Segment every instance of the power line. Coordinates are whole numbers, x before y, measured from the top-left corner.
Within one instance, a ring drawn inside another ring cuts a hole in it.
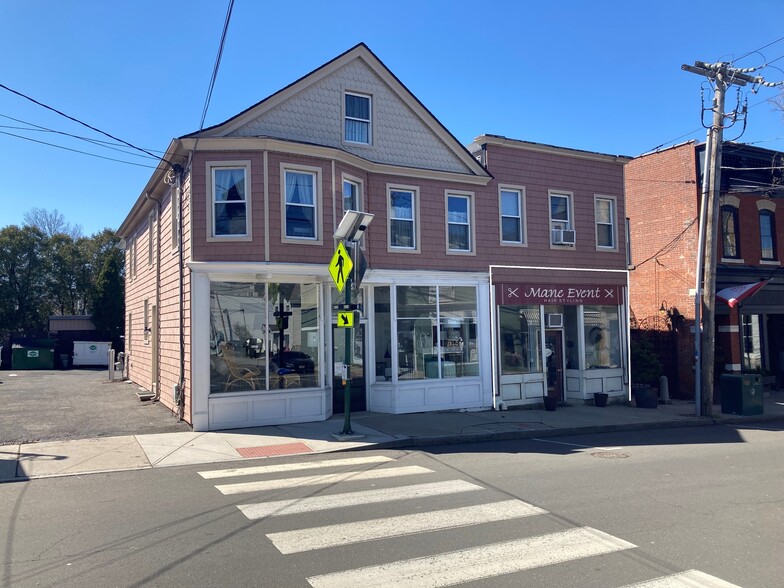
[[[784,37],[781,37],[756,49],[748,52],[744,54],[732,61],[733,63],[742,59],[752,54],[760,51],[783,40],[784,40]]]
[[[124,144],[134,149],[142,152],[154,158],[164,162],[173,167],[173,163],[146,150],[136,146],[124,140],[110,134],[69,115],[53,107],[47,105],[33,98],[0,83],[0,87],[10,92],[28,100],[44,108],[54,112],[70,120],[108,137],[114,140]]]
[[[16,118],[0,113],[0,117],[8,119],[35,128],[15,127],[3,127],[6,128],[15,128],[19,130],[39,130],[59,134],[92,143],[99,146],[110,146],[118,147],[124,145],[121,143],[113,142],[76,135],[42,126],[34,123]],[[139,155],[126,151],[122,151],[135,156],[152,157],[148,155]],[[165,153],[164,151],[149,149],[148,150],[155,153]],[[160,159],[159,157],[151,156],[156,159]]]
[[[132,162],[124,161],[119,159],[107,157],[67,147],[34,139],[20,135],[9,133],[4,131],[0,131],[0,134],[2,134],[53,147],[81,154],[130,165],[152,169],[156,169],[158,167]]]

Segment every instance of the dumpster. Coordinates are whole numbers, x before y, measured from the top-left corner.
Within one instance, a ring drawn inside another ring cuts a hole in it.
[[[85,341],[74,341],[73,363],[73,367],[84,366],[103,366],[108,367],[109,363],[109,351],[111,348],[111,342]]]
[[[762,377],[758,374],[722,374],[720,380],[721,399],[722,413],[742,415],[763,415],[763,396]]]
[[[54,346],[52,341],[52,346],[16,346],[12,347],[12,353],[11,366],[13,370],[54,369]]]

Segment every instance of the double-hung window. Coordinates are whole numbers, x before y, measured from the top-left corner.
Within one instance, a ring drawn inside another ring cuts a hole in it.
[[[358,182],[346,179],[343,179],[343,210],[344,214],[348,210],[354,210],[358,211],[361,210],[361,186]]]
[[[616,239],[615,218],[616,214],[615,205],[615,199],[606,197],[600,197],[596,196],[595,201],[596,244],[597,248],[608,249],[616,249]]]
[[[224,164],[214,164],[210,165],[211,187],[211,229],[212,237],[250,237],[249,218],[250,203],[247,180],[248,176],[249,164],[242,163],[238,164],[228,162]]]
[[[776,259],[775,223],[774,214],[771,210],[760,210],[759,215],[761,254],[761,259],[770,261]]]
[[[304,239],[317,239],[316,221],[317,217],[317,198],[316,193],[318,177],[317,173],[300,170],[285,170],[285,234],[287,238]]]
[[[447,229],[448,251],[453,252],[468,252],[472,251],[472,228],[471,224],[472,212],[472,204],[470,195],[464,194],[446,193],[447,205]]]
[[[572,225],[572,194],[563,192],[549,192],[550,213],[551,245],[574,245],[575,241],[574,231]]]
[[[500,188],[499,193],[501,242],[505,244],[524,244],[526,240],[524,222],[524,195],[522,189]]]
[[[346,92],[345,97],[344,112],[345,116],[344,123],[344,139],[346,142],[363,144],[367,145],[371,144],[372,139],[371,114],[372,101],[370,96],[361,94]]]
[[[736,259],[740,258],[739,222],[738,213],[738,209],[733,206],[725,205],[721,207],[721,221],[723,252],[723,258]]]
[[[417,233],[416,227],[417,193],[416,189],[410,189],[394,187],[388,187],[389,201],[389,242],[390,248],[415,250],[418,245],[416,237]]]

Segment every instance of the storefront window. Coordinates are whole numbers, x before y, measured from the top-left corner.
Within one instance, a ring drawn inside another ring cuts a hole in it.
[[[476,339],[477,296],[475,287],[419,286],[400,286],[396,288],[397,302],[397,349],[394,353],[390,352],[392,359],[397,358],[398,379],[403,380],[430,378],[465,377],[479,375]]]
[[[320,383],[318,284],[212,282],[210,301],[210,358],[211,376],[210,389],[212,393],[289,388],[316,387]]]
[[[499,310],[499,329],[501,345],[501,375],[507,375],[542,372],[541,355],[541,326],[540,309],[539,305],[521,306],[510,306],[500,305]]]
[[[374,287],[374,313],[376,374],[377,380],[391,380],[393,366],[391,342],[392,336],[390,290],[389,286]]]
[[[579,336],[577,320],[578,314],[578,306],[573,305],[563,306],[564,322],[565,351],[566,369],[580,369],[578,340]]]
[[[762,367],[761,322],[761,315],[742,315],[743,360],[743,367],[744,371],[758,371]]]
[[[620,366],[620,331],[618,307],[614,306],[584,306],[585,365],[586,369],[615,368]]]

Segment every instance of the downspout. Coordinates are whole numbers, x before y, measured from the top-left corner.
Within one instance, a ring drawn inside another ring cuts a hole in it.
[[[184,311],[184,281],[183,258],[183,213],[182,190],[182,178],[184,171],[182,166],[175,164],[173,168],[175,175],[175,184],[174,188],[177,194],[178,214],[178,275],[179,297],[179,374],[175,392],[175,401],[177,405],[177,415],[180,422],[184,419],[185,398],[184,391],[185,369]]]
[[[156,206],[156,232],[155,239],[156,255],[155,262],[156,270],[155,293],[155,302],[156,316],[152,319],[157,321],[160,314],[160,252],[161,248],[160,243],[160,227],[161,205],[161,200],[151,197],[149,193],[145,193],[145,199],[154,202]],[[157,403],[160,399],[160,344],[158,341],[155,345],[158,357],[155,362],[156,368],[156,372],[153,376],[155,385],[155,394],[152,400]],[[155,331],[158,337],[160,337],[160,331],[157,327]]]

